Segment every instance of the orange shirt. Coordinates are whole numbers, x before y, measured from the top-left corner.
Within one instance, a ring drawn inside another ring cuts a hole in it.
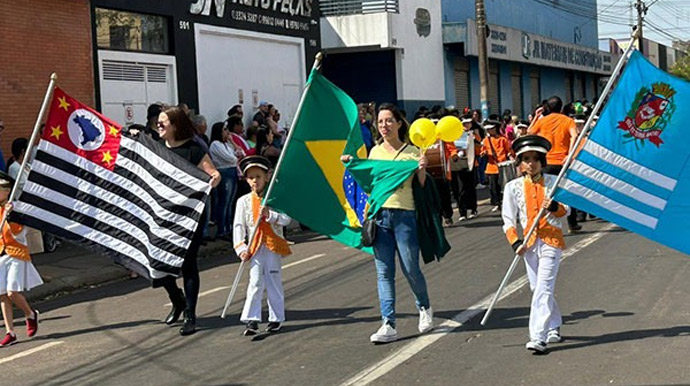
[[[488,136],[483,139],[483,150],[488,156],[488,160],[485,171],[486,174],[499,174],[498,163],[507,161],[509,156],[513,154],[513,152],[509,140],[503,136],[492,137]],[[495,158],[492,149],[492,145],[495,152],[498,159]]]
[[[0,233],[0,255],[6,254],[10,257],[25,261],[31,261],[31,259],[25,235],[26,233],[24,227],[19,224],[6,221]],[[0,219],[4,212],[4,207],[0,207]]]
[[[552,146],[546,157],[548,165],[562,165],[567,157],[570,149],[571,135],[571,130],[575,128],[575,123],[573,119],[559,113],[552,113],[536,121],[530,133],[539,135],[549,140]]]

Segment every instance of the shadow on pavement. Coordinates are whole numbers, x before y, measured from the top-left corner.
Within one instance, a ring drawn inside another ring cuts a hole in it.
[[[620,342],[640,340],[649,338],[662,337],[690,336],[690,326],[676,326],[674,327],[658,329],[637,330],[625,331],[594,336],[572,336],[564,335],[565,341],[562,345],[549,346],[549,351],[553,352],[580,348],[597,345]],[[569,344],[574,341],[577,343]]]

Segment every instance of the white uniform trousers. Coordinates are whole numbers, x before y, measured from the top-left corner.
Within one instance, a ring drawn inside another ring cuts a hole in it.
[[[264,289],[266,289],[269,312],[268,322],[282,322],[285,320],[284,309],[284,294],[282,282],[282,271],[281,256],[271,251],[263,245],[262,245],[250,261],[250,277],[247,291],[247,295],[240,320],[244,323],[251,321],[262,322],[261,308]]]
[[[562,323],[562,316],[554,295],[555,286],[562,250],[545,243],[538,237],[535,243],[524,255],[524,259],[531,290],[533,291],[529,322],[530,339],[545,342],[549,330],[559,328]]]

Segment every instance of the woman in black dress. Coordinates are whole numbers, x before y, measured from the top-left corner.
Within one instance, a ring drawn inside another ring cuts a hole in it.
[[[184,292],[177,286],[175,277],[169,276],[154,280],[153,287],[165,287],[172,304],[172,310],[164,320],[165,324],[172,324],[178,321],[180,316],[184,311],[184,320],[180,331],[180,335],[190,335],[196,331],[196,308],[200,284],[199,270],[197,264],[197,255],[199,247],[202,241],[204,218],[201,218],[185,257],[181,270],[184,284]],[[186,113],[180,107],[170,107],[160,113],[157,124],[161,142],[171,151],[185,159],[211,176],[211,184],[214,188],[220,182],[221,176],[213,164],[209,156],[194,139],[194,127]]]

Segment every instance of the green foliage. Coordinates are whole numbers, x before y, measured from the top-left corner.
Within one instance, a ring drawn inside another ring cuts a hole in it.
[[[685,79],[690,81],[690,55],[686,55],[683,57],[674,64],[670,70],[670,73],[677,76]]]

